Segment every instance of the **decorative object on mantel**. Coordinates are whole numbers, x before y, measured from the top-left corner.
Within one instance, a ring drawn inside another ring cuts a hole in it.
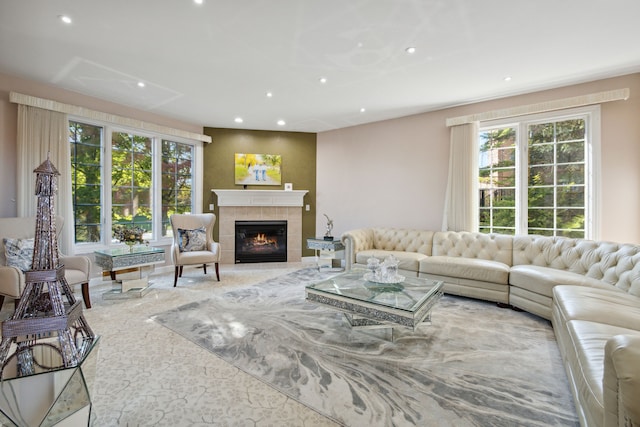
[[[0,344],[0,379],[1,395],[6,397],[0,401],[0,414],[21,426],[26,418],[37,421],[34,425],[54,425],[84,408],[90,413],[89,390],[92,386],[98,350],[91,352],[97,346],[98,338],[89,327],[82,312],[82,303],[76,299],[64,275],[64,264],[60,263],[56,227],[56,219],[54,201],[59,173],[48,159],[35,169],[37,205],[33,258],[31,269],[25,272],[25,287],[14,314],[2,323],[2,340]],[[37,406],[36,397],[53,400]],[[35,408],[44,409],[41,414]]]
[[[324,236],[324,240],[333,240],[333,236],[332,236],[331,232],[333,228],[333,220],[331,220],[326,214],[322,214],[327,218],[326,232]]]
[[[119,225],[115,225],[113,228],[113,235],[119,242],[124,243],[128,246],[131,252],[133,245],[148,243],[143,239],[143,235],[145,231],[143,228],[137,226]]]

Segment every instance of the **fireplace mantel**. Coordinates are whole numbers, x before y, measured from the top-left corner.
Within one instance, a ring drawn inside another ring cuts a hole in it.
[[[259,206],[272,206],[295,207],[303,207],[303,199],[308,190],[294,190],[290,191],[278,190],[240,190],[212,189],[211,191],[215,193],[218,199],[217,203],[219,207],[232,206],[244,206],[248,207]]]

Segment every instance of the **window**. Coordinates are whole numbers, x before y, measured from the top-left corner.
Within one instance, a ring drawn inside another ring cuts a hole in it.
[[[102,170],[102,149],[103,127],[69,121],[71,152],[72,194],[74,213],[75,243],[100,242],[101,238],[102,223],[101,218],[102,213],[101,194]]]
[[[596,108],[578,110],[553,117],[527,117],[516,123],[481,124],[479,135],[479,231],[488,233],[523,234],[532,234],[586,238],[595,238],[596,231],[595,226],[594,210],[596,196],[593,178],[595,169],[594,154],[599,147],[596,140],[600,111]]]
[[[100,244],[107,245],[112,242],[112,226],[118,224],[134,225],[145,229],[144,237],[148,241],[172,236],[168,218],[174,213],[192,212],[196,203],[193,181],[195,171],[196,143],[168,140],[158,135],[150,135],[140,132],[117,129],[104,125],[87,123],[71,120],[69,124],[71,149],[75,244]],[[153,209],[160,204],[161,209]],[[110,212],[110,217],[103,217]]]
[[[152,230],[152,141],[150,137],[121,132],[113,132],[111,153],[112,161],[111,184],[112,224],[135,225],[145,230],[145,238],[149,238]]]
[[[192,160],[194,155],[192,146],[167,140],[162,140],[162,236],[171,236],[170,216],[175,213],[189,213],[192,209]]]

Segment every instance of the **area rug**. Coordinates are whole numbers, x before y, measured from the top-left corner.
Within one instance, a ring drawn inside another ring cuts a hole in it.
[[[392,342],[390,330],[352,330],[340,313],[305,301],[304,285],[328,276],[311,267],[249,286],[221,293],[201,302],[188,304],[151,317],[156,321],[294,399],[345,426],[578,426],[577,418],[550,322],[532,315],[501,308],[492,303],[445,295],[433,310],[432,324],[422,326],[416,331],[395,329]]]

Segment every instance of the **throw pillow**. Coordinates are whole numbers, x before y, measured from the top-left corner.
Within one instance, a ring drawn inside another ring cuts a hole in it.
[[[8,266],[12,266],[18,268],[24,272],[30,270],[32,266],[34,243],[34,239],[24,239],[4,238],[5,254]]]
[[[179,247],[180,252],[201,251],[206,250],[206,229],[203,227],[191,230],[187,229],[178,229]]]

